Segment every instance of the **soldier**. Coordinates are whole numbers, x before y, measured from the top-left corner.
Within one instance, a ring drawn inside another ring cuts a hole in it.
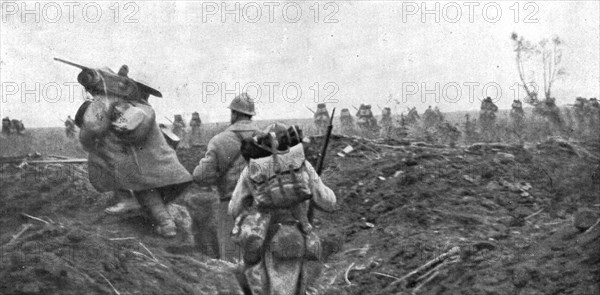
[[[70,114],[67,119],[64,123],[65,124],[65,128],[66,136],[69,138],[73,138],[75,135],[75,123],[71,117]]]
[[[438,125],[438,131],[443,143],[449,144],[452,147],[456,146],[456,144],[461,135],[461,133],[457,127],[450,124],[450,123],[446,121]]]
[[[265,130],[268,134],[275,134],[276,138],[270,146],[264,146],[259,141],[254,141],[255,146],[261,145],[262,150],[271,150],[275,155],[270,152],[259,158],[250,157],[249,164],[242,173],[233,193],[228,212],[235,217],[242,217],[268,199],[285,200],[286,204],[272,208],[264,207],[258,214],[264,218],[268,215],[269,222],[261,222],[262,226],[251,227],[264,229],[264,235],[257,235],[253,229],[247,236],[253,235],[253,237],[241,241],[245,251],[244,260],[244,271],[240,282],[252,290],[252,294],[306,294],[308,279],[307,273],[309,260],[318,261],[321,256],[319,246],[319,238],[308,221],[307,209],[310,202],[323,211],[333,212],[336,202],[336,197],[333,191],[325,185],[310,163],[306,161],[301,136],[290,133],[288,127],[282,124],[273,124]],[[277,174],[277,180],[272,177],[268,181],[263,180]]]
[[[172,132],[182,139],[184,138],[186,131],[186,125],[182,117],[183,116],[179,114],[175,114],[172,128]]]
[[[402,113],[400,117],[399,124],[400,125],[398,129],[396,131],[396,136],[400,138],[403,138],[407,136],[408,135],[407,120],[403,113]]]
[[[234,189],[242,171],[247,164],[241,154],[241,144],[243,139],[253,137],[259,130],[251,118],[255,115],[255,106],[253,101],[245,92],[233,99],[229,107],[231,111],[231,125],[224,131],[218,134],[209,141],[205,155],[193,172],[194,179],[200,186],[209,186],[216,185],[219,193],[219,203],[217,217],[218,238],[220,259],[234,262],[238,257],[239,249],[231,239],[230,234],[234,224],[234,219],[227,212],[229,203]]]
[[[588,127],[586,123],[587,123],[588,114],[587,113],[589,109],[588,104],[588,100],[582,97],[577,97],[574,106],[573,106],[576,119],[578,134],[582,135],[586,133],[587,127]]]
[[[426,128],[430,128],[435,126],[436,119],[437,121],[436,115],[431,106],[429,106],[427,110],[424,112],[423,117],[423,126]]]
[[[171,131],[180,138],[180,141],[178,147],[184,149],[189,148],[189,139],[187,135],[186,125],[182,117],[182,115],[178,114],[174,115],[174,119]]]
[[[319,134],[324,134],[326,133],[328,124],[329,124],[330,116],[327,109],[326,108],[326,104],[324,103],[320,103],[317,105],[317,109],[314,115],[314,123],[317,128],[318,135]]]
[[[8,118],[10,117],[6,117],[2,119],[2,134],[6,135],[10,135],[11,133],[11,120]]]
[[[391,113],[391,109],[389,107],[385,107],[382,111],[381,125],[382,129],[382,135],[383,137],[387,137],[391,136],[392,128],[393,130],[393,125]]]
[[[201,133],[201,120],[198,112],[193,112],[192,115],[189,125],[191,129],[190,138],[190,144],[193,146],[197,146],[202,145],[200,141],[202,136]]]
[[[434,109],[434,126],[441,124],[444,122],[444,115],[443,115],[437,105]]]
[[[511,131],[518,139],[520,142],[522,139],[522,130],[525,128],[524,123],[525,115],[523,110],[522,103],[518,100],[513,100],[512,107],[509,116],[511,121],[510,128]]]
[[[373,114],[371,109],[371,105],[367,105],[361,104],[356,116],[358,117],[357,124],[361,130],[367,132],[376,134],[379,130],[379,126],[377,125],[377,121]]]
[[[416,111],[416,107],[412,107],[414,108],[409,109],[406,120],[406,124],[411,125],[413,125],[417,123],[420,119],[420,117],[417,110]]]
[[[342,133],[346,134],[350,134],[353,130],[354,126],[354,121],[348,109],[349,108],[343,108],[341,111],[339,119],[341,124],[342,129]]]
[[[495,131],[496,113],[498,111],[498,107],[492,101],[491,97],[487,97],[482,101],[480,114],[479,119],[481,132],[483,136],[485,141],[493,141]]]
[[[157,234],[170,238],[176,236],[176,227],[173,216],[167,211],[166,203],[171,202],[187,188],[192,180],[191,174],[179,163],[174,150],[169,147],[155,120],[155,112],[148,102],[149,95],[162,97],[161,93],[128,77],[128,67],[124,64],[116,75],[111,69],[98,70],[81,67],[83,71],[78,75],[78,80],[93,97],[94,101],[85,101],[79,109],[75,118],[76,125],[80,128],[79,139],[83,147],[88,153],[88,170],[90,183],[100,192],[114,191],[118,195],[130,200],[132,194],[147,212],[151,218]]]
[[[13,119],[11,122],[12,133],[15,133],[19,135],[24,135],[25,133],[25,127],[22,121],[22,120]]]
[[[469,114],[465,114],[464,133],[465,142],[470,143],[474,142],[476,138],[476,125],[477,127],[476,120],[471,122]]]

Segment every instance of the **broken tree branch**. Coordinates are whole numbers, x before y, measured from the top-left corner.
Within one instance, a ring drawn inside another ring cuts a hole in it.
[[[7,246],[11,245],[24,233],[31,227],[34,225],[30,223],[29,223],[22,225],[22,229],[14,235],[13,235],[11,239],[6,245]]]
[[[398,277],[382,273],[376,272],[372,272],[373,274],[386,277],[390,278],[399,279]]]
[[[524,218],[526,220],[527,220],[541,213],[542,211],[543,213],[544,208],[541,209],[530,215]]]
[[[460,253],[460,247],[456,246],[449,250],[448,252],[444,253],[411,272],[397,280],[391,283],[392,286],[396,285],[410,278],[415,276],[420,277],[422,273],[426,273],[432,268],[434,268],[447,259]]]
[[[98,273],[109,285],[115,293],[115,294],[120,295],[120,293],[106,277],[99,272]]]
[[[45,224],[49,224],[49,222],[40,218],[36,217],[30,215],[25,213],[21,213],[22,216],[35,220],[45,223]]]
[[[155,256],[143,243],[139,242],[139,243],[152,257],[155,262],[158,262],[158,260]]]
[[[344,277],[345,281],[349,287],[351,285],[353,284],[349,281],[348,276],[350,271],[353,267],[355,264],[354,262],[346,269]]]
[[[584,233],[587,233],[593,230],[600,222],[600,217],[591,227],[587,229]]]

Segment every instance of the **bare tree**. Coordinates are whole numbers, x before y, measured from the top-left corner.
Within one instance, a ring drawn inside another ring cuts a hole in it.
[[[517,67],[523,87],[527,94],[526,102],[532,105],[536,105],[540,102],[538,99],[538,91],[535,80],[535,72],[540,57],[543,70],[543,77],[544,95],[546,100],[552,97],[551,90],[553,85],[556,80],[565,74],[564,69],[560,67],[562,59],[562,42],[560,38],[555,36],[551,39],[545,38],[536,44],[513,32],[511,38],[515,45],[516,59]],[[530,75],[527,75],[525,71],[525,64],[530,65]]]

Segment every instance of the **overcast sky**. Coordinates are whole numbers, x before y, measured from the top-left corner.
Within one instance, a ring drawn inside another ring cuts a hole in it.
[[[192,111],[199,111],[204,122],[227,121],[230,114],[226,108],[234,95],[223,91],[223,86],[230,91],[247,86],[250,93],[256,95],[257,84],[262,94],[257,106],[258,119],[312,117],[306,106],[313,108],[328,96],[328,107],[349,108],[365,103],[390,107],[398,112],[415,105],[422,112],[428,105],[439,106],[442,111],[478,110],[483,87],[487,85],[490,96],[495,97],[500,108],[508,108],[515,97],[515,83],[519,82],[510,35],[514,31],[535,42],[556,35],[563,39],[563,66],[568,74],[552,87],[559,104],[573,103],[575,96],[599,97],[600,66],[599,1],[569,1],[507,2],[485,3],[439,2],[439,22],[432,13],[422,20],[421,2],[373,1],[292,2],[284,8],[284,3],[267,2],[228,2],[225,8],[234,11],[232,15],[222,15],[221,1],[151,2],[136,3],[80,2],[71,7],[59,2],[41,2],[37,14],[35,3],[3,2],[0,35],[0,78],[2,82],[2,115],[23,119],[26,127],[60,126],[58,119],[74,114],[83,99],[80,88],[71,95],[68,87],[77,80],[78,69],[53,61],[54,56],[92,67],[109,67],[116,71],[123,63],[130,67],[130,77],[143,81],[161,91],[164,98],[150,98],[161,120],[181,112],[188,120]],[[416,87],[424,86],[433,93],[426,96],[424,102]],[[234,20],[236,3],[239,7],[239,21]],[[388,102],[390,95],[402,104]],[[434,2],[428,2],[426,8],[434,10]],[[456,85],[460,86],[460,98],[456,96]],[[469,98],[469,90],[474,90],[474,100]],[[24,15],[23,8],[35,11]],[[441,90],[435,95],[436,82]],[[499,87],[502,92],[499,96],[494,90]],[[260,9],[260,20],[254,22]],[[303,15],[295,14],[299,7]],[[102,13],[98,20],[96,10]],[[295,92],[301,88],[301,97]]]

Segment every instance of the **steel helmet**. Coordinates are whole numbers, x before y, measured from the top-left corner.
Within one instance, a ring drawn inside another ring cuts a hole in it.
[[[246,93],[242,93],[234,98],[229,107],[229,109],[245,114],[252,116],[256,115],[255,114],[255,107],[253,99],[249,97],[250,96]]]

